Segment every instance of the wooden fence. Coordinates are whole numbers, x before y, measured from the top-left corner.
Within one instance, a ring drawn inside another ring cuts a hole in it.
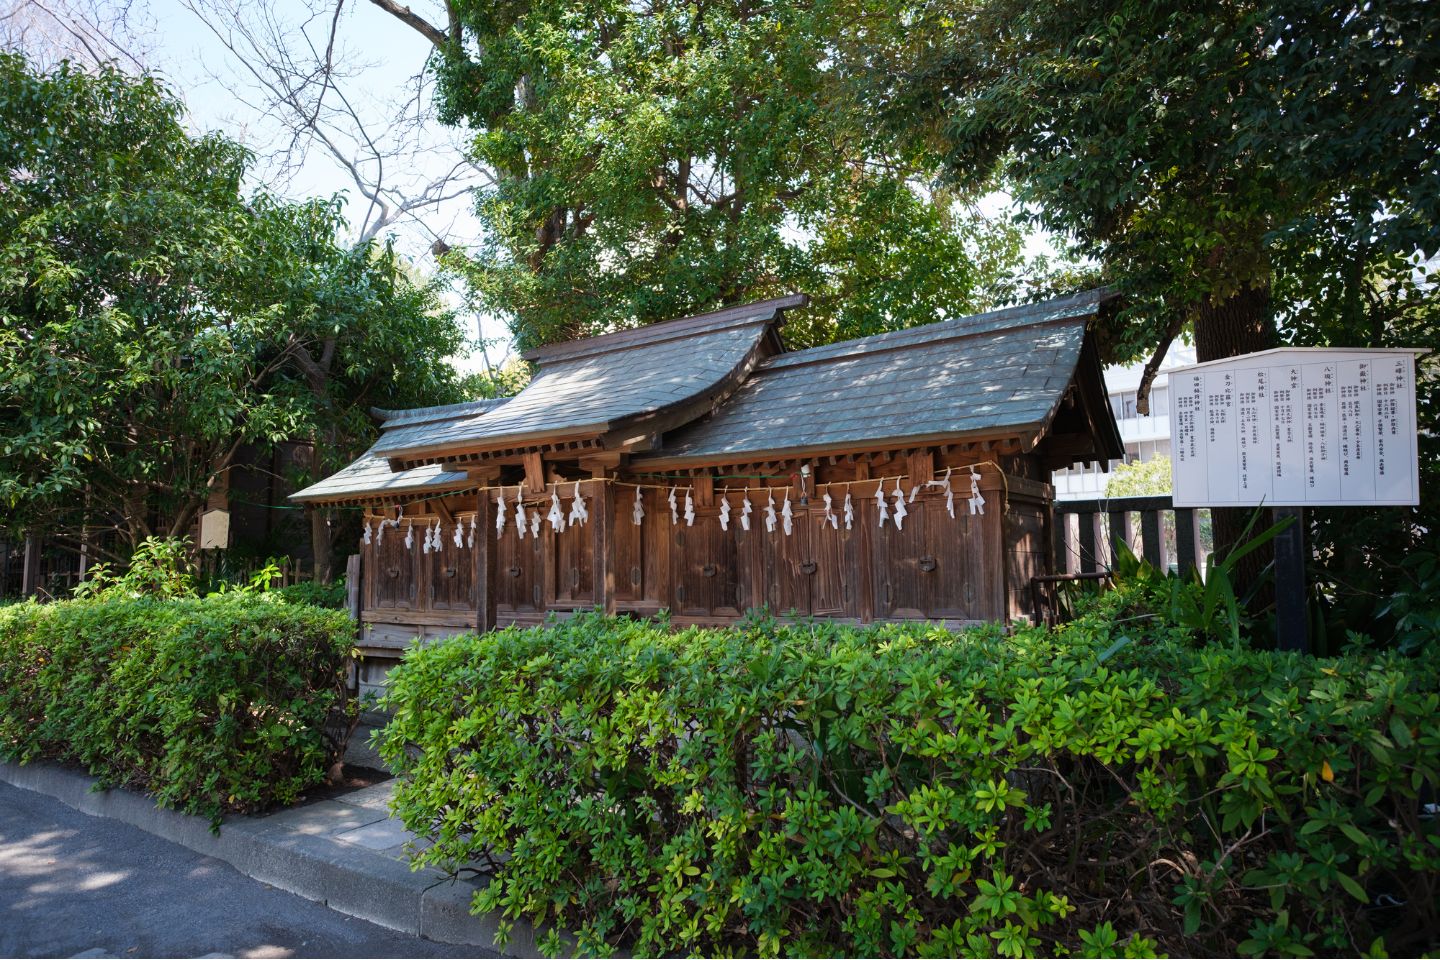
[[[1169,495],[1065,501],[1054,503],[1055,518],[1054,529],[1057,570],[1069,573],[1091,573],[1110,569],[1114,565],[1115,544],[1124,543],[1159,569],[1173,569],[1183,575],[1196,566],[1202,568],[1211,548],[1208,532],[1208,511],[1190,508],[1175,508]]]
[[[1061,588],[1066,584],[1109,581],[1117,553],[1117,544],[1123,544],[1161,570],[1173,570],[1186,577],[1196,567],[1203,573],[1206,559],[1213,548],[1208,510],[1174,507],[1170,495],[1059,501],[1054,504],[1053,530],[1056,573],[1035,578],[1032,586],[1037,611],[1042,620],[1053,623],[1064,616]]]

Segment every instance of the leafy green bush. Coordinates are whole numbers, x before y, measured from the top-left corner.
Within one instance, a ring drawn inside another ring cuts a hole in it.
[[[195,567],[191,553],[190,538],[167,538],[147,537],[134,549],[127,566],[117,572],[109,563],[99,563],[89,569],[87,579],[74,587],[73,594],[76,599],[89,599],[103,597],[139,597],[178,598],[195,596]]]
[[[1147,560],[1136,556],[1126,544],[1117,542],[1113,576],[1114,584],[1142,609],[1158,609],[1170,623],[1189,631],[1202,641],[1226,641],[1233,647],[1240,647],[1243,637],[1253,641],[1273,640],[1273,633],[1256,633],[1250,611],[1256,594],[1270,579],[1274,563],[1265,565],[1261,577],[1251,582],[1243,597],[1236,592],[1238,565],[1246,557],[1272,540],[1294,521],[1288,517],[1251,536],[1262,513],[1258,509],[1252,513],[1235,546],[1224,554],[1212,554],[1207,558],[1204,576],[1194,567],[1184,576],[1172,571],[1160,571]]]
[[[415,859],[453,870],[472,865],[495,873],[474,908],[551,925],[546,949],[561,949],[559,930],[574,932],[579,953],[951,956],[1318,953],[1434,949],[1440,876],[1440,833],[1431,807],[1440,778],[1440,661],[1432,650],[1414,661],[1392,653],[1331,659],[1193,644],[1188,632],[1153,618],[1121,620],[1126,597],[1110,593],[1082,618],[1058,630],[989,628],[953,634],[925,625],[750,624],[727,632],[586,616],[536,629],[508,629],[412,650],[392,676],[381,754],[402,771],[395,807],[408,826],[431,842]]]
[[[106,563],[97,564],[90,569],[87,579],[73,589],[75,599],[119,599],[141,597],[173,599],[217,595],[264,595],[274,602],[304,604],[332,609],[344,609],[347,588],[343,578],[328,584],[311,581],[276,588],[275,583],[282,579],[282,557],[268,557],[262,566],[234,579],[210,577],[203,583],[199,581],[190,538],[149,538],[138,546],[125,566],[118,570]]]
[[[1117,464],[1106,483],[1103,496],[1109,498],[1167,495],[1171,493],[1172,466],[1169,456],[1159,455],[1148,460]]]
[[[354,626],[343,613],[274,603],[242,595],[170,600],[112,598],[10,606],[0,610],[0,756],[22,762],[43,757],[80,763],[109,786],[134,787],[152,792],[161,804],[215,817],[226,811],[245,812],[294,801],[302,791],[322,780],[344,751],[353,711],[346,694],[346,670]]]
[[[268,596],[292,604],[304,604],[331,609],[343,609],[346,603],[347,589],[344,578],[325,584],[312,581],[301,582],[267,591]]]

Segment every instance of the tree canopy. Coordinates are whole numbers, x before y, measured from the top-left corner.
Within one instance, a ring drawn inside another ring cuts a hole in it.
[[[1413,254],[1440,250],[1440,21],[1431,5],[1417,0],[1231,0],[1193,5],[1127,0],[1033,3],[1019,0],[902,0],[888,9],[903,29],[854,31],[848,47],[852,73],[867,86],[869,101],[902,142],[922,141],[944,155],[947,174],[958,183],[979,183],[1005,170],[1036,223],[1076,242],[1130,298],[1130,308],[1112,333],[1113,359],[1162,358],[1168,343],[1189,325],[1201,361],[1270,346],[1363,301],[1378,274],[1402,286],[1416,269]],[[1379,339],[1381,331],[1362,323],[1351,335]]]
[[[291,204],[241,192],[248,157],[238,145],[218,135],[192,135],[184,128],[181,104],[151,78],[127,76],[113,69],[37,71],[19,56],[0,55],[0,490],[14,523],[113,526],[132,544],[152,534],[182,534],[204,503],[210,486],[243,444],[322,438],[320,470],[357,451],[374,432],[363,414],[369,404],[400,406],[457,399],[456,377],[442,358],[462,347],[463,336],[430,287],[411,278],[390,250],[369,244],[352,250],[335,244],[340,209],[333,200]]]
[[[1104,498],[1164,495],[1171,493],[1171,478],[1172,466],[1169,456],[1160,455],[1149,460],[1123,463],[1117,465],[1106,482]]]
[[[1104,345],[1112,362],[1149,357],[1139,390],[1144,413],[1150,382],[1174,336],[1191,335],[1201,361],[1261,350],[1278,344],[1435,347],[1440,341],[1440,302],[1421,258],[1440,252],[1440,25],[1433,4],[1414,0],[1231,0],[1194,4],[1128,0],[1034,3],[1023,0],[895,0],[880,19],[903,28],[871,31],[866,22],[847,36],[844,55],[867,100],[900,143],[922,142],[943,155],[947,178],[963,186],[1007,175],[1034,222],[1071,240],[1128,299]],[[1417,545],[1440,516],[1424,507],[1371,525],[1337,525],[1322,511],[1314,531],[1324,557],[1373,557],[1377,569]],[[1246,523],[1239,511],[1219,510],[1214,523],[1219,545],[1232,544]],[[1435,491],[1434,430],[1429,430],[1425,488]],[[1420,404],[1433,413],[1440,388],[1430,377]],[[1264,556],[1258,551],[1245,560],[1247,576],[1260,576]]]
[[[601,1],[494,3],[460,0],[447,4],[450,26],[442,30],[395,3],[380,3],[437,44],[443,119],[471,129],[473,155],[497,180],[477,195],[487,240],[469,259],[452,254],[490,309],[508,320],[521,347],[652,321],[800,289],[812,293],[812,309],[791,319],[790,338],[802,345],[926,322],[977,306],[987,283],[1019,257],[1019,232],[975,216],[954,194],[932,190],[930,158],[885,146],[849,101],[832,55],[837,31],[848,12],[835,2],[759,4],[738,0],[692,5],[630,4]]]

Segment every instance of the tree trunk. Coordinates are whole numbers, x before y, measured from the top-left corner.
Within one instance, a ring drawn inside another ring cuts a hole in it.
[[[1199,306],[1195,315],[1195,339],[1198,362],[1223,359],[1273,348],[1276,341],[1269,286],[1243,288],[1221,303],[1207,301]],[[1253,512],[1253,508],[1229,508],[1212,510],[1215,555],[1221,559],[1237,544]],[[1273,559],[1273,551],[1267,545],[1243,558],[1234,571],[1233,582],[1237,594],[1243,597],[1260,579],[1265,568]],[[1273,590],[1261,589],[1251,604],[1251,610],[1263,609],[1273,597]],[[1270,525],[1262,516],[1251,531],[1252,536]]]
[[[1275,331],[1270,299],[1269,286],[1240,290],[1222,303],[1203,302],[1197,309],[1195,316],[1195,339],[1198,362],[1205,362],[1268,349],[1275,346]]]
[[[314,580],[318,583],[330,583],[333,578],[333,551],[328,509],[311,506],[306,508],[310,518],[312,550],[314,557]]]
[[[314,568],[314,580],[319,583],[331,583],[334,573],[333,550],[333,533],[330,523],[332,508],[307,505],[306,511],[310,524],[310,536]],[[324,462],[325,453],[336,451],[339,445],[337,429],[333,422],[311,437],[311,454],[310,467],[320,476],[319,468]],[[312,377],[311,385],[320,406],[328,411],[330,404],[328,393],[328,371],[334,355],[334,350],[328,346],[322,358],[323,366],[317,373],[323,373],[323,381]]]

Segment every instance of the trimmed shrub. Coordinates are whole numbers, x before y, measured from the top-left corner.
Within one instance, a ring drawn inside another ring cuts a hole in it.
[[[1114,623],[1125,598],[1108,595],[1083,619],[1056,631],[981,629],[953,635],[923,624],[856,629],[824,623],[671,632],[663,625],[586,616],[536,629],[508,629],[412,650],[392,676],[380,753],[403,772],[394,803],[405,824],[431,842],[414,859],[450,870],[476,866],[495,873],[473,908],[552,927],[544,946],[558,952],[568,930],[579,953],[921,956],[1354,953],[1435,948],[1440,845],[1433,805],[1440,768],[1440,662],[1374,653],[1334,659],[1195,646],[1184,632],[1147,618]]]
[[[343,609],[346,603],[347,593],[346,581],[342,577],[328,584],[311,581],[301,582],[267,591],[268,596],[290,604],[304,604],[331,609]]]
[[[342,613],[236,595],[177,600],[112,598],[9,606],[0,611],[0,756],[21,762],[42,758],[78,762],[107,785],[147,790],[163,805],[218,818],[223,812],[247,812],[293,802],[303,790],[323,780],[343,752],[353,710],[346,693],[346,665],[353,646],[353,623]]]

